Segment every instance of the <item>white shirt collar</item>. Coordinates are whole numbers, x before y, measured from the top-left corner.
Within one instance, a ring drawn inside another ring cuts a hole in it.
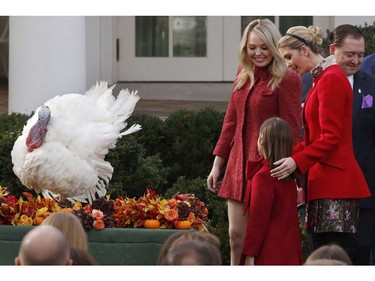
[[[347,76],[348,80],[349,80],[352,90],[353,88],[354,79],[353,75],[349,75],[351,76]]]

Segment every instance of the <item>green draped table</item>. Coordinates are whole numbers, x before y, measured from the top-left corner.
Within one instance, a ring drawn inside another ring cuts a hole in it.
[[[90,254],[95,258],[99,265],[155,265],[158,256],[163,244],[170,235],[176,232],[187,230],[165,229],[124,228],[109,228],[98,231],[96,230],[90,230],[88,233],[89,249]],[[20,243],[23,237],[33,226],[18,226],[0,225],[0,265],[14,265],[14,259],[18,253]]]

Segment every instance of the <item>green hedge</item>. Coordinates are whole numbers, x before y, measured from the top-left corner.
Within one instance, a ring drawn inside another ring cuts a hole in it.
[[[206,184],[206,178],[211,168],[213,160],[212,152],[220,133],[224,116],[224,112],[219,112],[211,108],[207,108],[199,111],[180,110],[173,113],[164,121],[156,117],[144,114],[135,114],[128,119],[129,125],[137,123],[142,125],[142,130],[133,134],[124,137],[118,141],[115,148],[110,151],[106,158],[114,168],[113,176],[108,187],[108,193],[114,198],[120,195],[130,197],[140,197],[145,193],[147,188],[152,188],[162,195],[171,197],[175,192],[188,193],[193,193],[201,200],[207,204],[209,212],[208,230],[219,237],[221,241],[224,264],[229,264],[229,246],[226,201],[208,191]],[[10,153],[15,141],[22,131],[24,125],[30,116],[20,114],[0,115],[0,128],[2,132],[0,142],[0,184],[8,188],[17,198],[25,191],[30,191],[23,186],[13,172]]]
[[[375,21],[371,24],[365,23],[362,27],[362,25],[357,26],[360,28],[363,33],[365,40],[365,46],[366,44],[365,51],[365,56],[375,53]]]
[[[18,197],[23,191],[28,190],[21,183],[17,176],[13,172],[13,166],[11,160],[11,151],[16,140],[21,133],[24,126],[29,117],[29,116],[21,114],[13,113],[10,115],[5,114],[0,116],[0,178],[0,183],[3,187],[7,187]]]

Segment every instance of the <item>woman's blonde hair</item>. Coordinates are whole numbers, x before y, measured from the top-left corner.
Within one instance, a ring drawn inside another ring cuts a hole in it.
[[[280,39],[277,45],[278,49],[286,47],[296,50],[300,50],[303,45],[307,46],[313,53],[318,54],[322,53],[320,47],[323,41],[321,28],[315,26],[311,26],[307,27],[303,26],[295,26],[288,29],[285,36]]]
[[[87,236],[85,231],[78,217],[73,214],[64,212],[57,212],[49,215],[42,223],[43,224],[51,225],[55,227],[61,231],[66,237],[69,243],[70,247],[81,249],[87,252],[88,246]]]
[[[249,36],[252,32],[256,33],[264,42],[267,46],[267,47],[273,55],[273,59],[270,64],[269,71],[272,77],[268,85],[271,90],[275,90],[278,86],[286,74],[288,70],[283,58],[282,57],[277,48],[277,44],[281,36],[280,32],[272,22],[268,19],[256,19],[248,24],[243,33],[240,45],[240,50],[239,57],[242,68],[241,72],[236,76],[235,89],[240,89],[246,83],[247,79],[250,79],[250,87],[254,86],[254,70],[255,66],[247,54],[247,44]]]

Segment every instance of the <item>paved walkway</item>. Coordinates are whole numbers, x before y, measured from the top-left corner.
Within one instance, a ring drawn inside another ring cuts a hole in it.
[[[213,108],[221,112],[225,112],[227,107],[227,102],[220,102],[198,101],[189,101],[167,100],[144,100],[140,99],[140,100],[137,104],[135,109],[135,113],[144,113],[149,114],[163,118],[167,117],[170,114],[177,110],[182,109],[197,111],[208,107]]]
[[[227,107],[227,102],[219,101],[191,101],[167,100],[163,100],[143,99],[141,98],[137,104],[134,113],[141,113],[150,114],[162,118],[166,118],[170,114],[175,111],[180,109],[195,110],[199,110],[203,109],[207,107],[213,108],[221,112],[225,112]],[[8,114],[8,92],[7,85],[1,82],[0,87],[0,114]]]

